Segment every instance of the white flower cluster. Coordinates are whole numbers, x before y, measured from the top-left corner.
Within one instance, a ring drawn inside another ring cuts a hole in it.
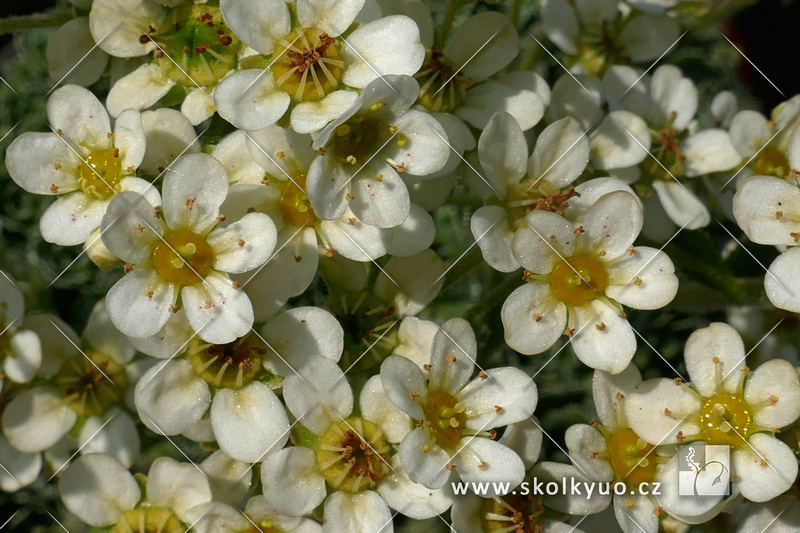
[[[46,102],[49,131],[20,133],[7,150],[5,164],[13,181],[28,193],[56,197],[39,218],[42,239],[58,246],[79,246],[98,268],[120,274],[89,317],[82,334],[24,297],[25,287],[0,270],[0,489],[14,493],[45,477],[57,484],[64,512],[99,532],[373,533],[393,531],[403,515],[465,533],[581,532],[676,533],[729,514],[738,533],[799,530],[800,380],[793,362],[768,356],[751,373],[741,335],[727,323],[694,321],[683,354],[665,361],[680,377],[643,379],[634,356],[654,347],[636,328],[644,321],[662,321],[679,292],[680,263],[664,251],[676,232],[705,231],[718,216],[756,243],[779,247],[764,280],[767,298],[778,309],[800,314],[800,99],[787,100],[768,117],[739,108],[733,93],[721,92],[711,102],[668,56],[692,18],[713,15],[712,3],[695,0],[546,0],[530,32],[520,22],[519,9],[451,0],[443,19],[421,0],[74,0],[76,17],[51,35],[46,56],[59,85]],[[592,394],[598,419],[565,427],[564,448],[542,429],[537,373],[517,355],[547,354],[548,364],[565,347],[593,371]],[[679,495],[679,444],[729,445],[731,495],[699,497]],[[486,274],[485,293],[472,314],[462,305],[435,305],[455,281],[477,266]],[[625,486],[624,492],[553,495],[518,490],[537,481]],[[469,246],[463,254],[450,256],[443,227],[454,205]],[[502,329],[503,344],[490,351],[477,315]],[[487,493],[458,494],[456,482],[491,486]],[[543,434],[569,458],[544,454]],[[107,76],[112,83],[105,93],[96,82]],[[649,378],[659,369],[638,365]],[[661,491],[635,492],[647,483]]]

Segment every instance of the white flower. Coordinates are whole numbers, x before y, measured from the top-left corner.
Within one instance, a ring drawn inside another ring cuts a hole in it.
[[[769,299],[776,307],[796,312],[800,311],[800,292],[795,281],[800,267],[800,249],[797,245],[800,240],[800,186],[782,179],[770,176],[753,176],[744,181],[735,194],[733,200],[733,211],[736,221],[750,240],[756,243],[790,247],[777,257],[770,266],[765,277],[765,289]],[[797,162],[793,155],[789,161]],[[792,136],[800,141],[800,135]]]
[[[483,173],[493,193],[486,200],[487,205],[477,210],[472,216],[470,227],[485,260],[492,267],[503,272],[512,272],[520,267],[510,248],[515,234],[524,224],[526,214],[537,209],[562,214],[576,193],[571,184],[583,171],[589,158],[589,142],[577,122],[570,118],[561,119],[548,126],[539,136],[532,155],[528,157],[527,143],[520,127],[510,115],[499,111],[492,118],[482,133],[478,143],[478,153]]]
[[[752,501],[765,502],[785,492],[794,483],[798,470],[797,460],[789,447],[774,436],[778,429],[793,423],[800,415],[800,384],[797,373],[789,362],[778,359],[767,361],[750,374],[744,365],[745,355],[743,341],[732,327],[722,323],[713,323],[708,327],[694,332],[687,341],[684,354],[691,384],[665,378],[649,380],[638,385],[628,394],[624,407],[627,420],[636,433],[651,444],[671,444],[699,441],[714,445],[727,445],[731,447],[731,477],[735,491]],[[662,484],[661,504],[667,512],[692,523],[705,521],[720,511],[721,497],[694,498],[678,496],[678,455],[662,466],[659,477]]]
[[[741,110],[733,116],[728,127],[732,143],[742,157],[744,168],[738,172],[737,178],[739,182],[752,175],[774,176],[796,183],[797,175],[789,160],[790,140],[800,117],[800,97],[795,97],[775,107],[769,119],[760,113],[752,110]]]
[[[659,503],[657,498],[640,492],[643,483],[654,483],[660,463],[666,462],[662,451],[641,439],[628,425],[624,408],[626,397],[630,390],[642,380],[636,366],[630,365],[622,372],[614,375],[601,371],[595,371],[593,381],[593,394],[595,406],[599,419],[590,425],[576,424],[567,429],[565,439],[571,460],[584,475],[596,482],[605,483],[623,482],[629,489],[623,494],[615,494],[613,498],[614,514],[624,533],[658,533],[660,522],[669,516],[658,512]]]
[[[178,308],[183,308],[190,324],[202,339],[217,344],[228,343],[249,332],[254,320],[250,299],[228,278],[228,273],[243,273],[257,268],[269,258],[277,241],[276,227],[269,217],[260,213],[249,213],[225,227],[217,227],[220,207],[228,194],[228,179],[225,170],[217,160],[207,154],[191,154],[178,158],[163,181],[163,209],[155,209],[142,197],[134,193],[120,193],[111,203],[102,223],[103,242],[110,251],[128,263],[125,276],[112,287],[108,294],[107,304],[114,326],[130,337],[147,337],[158,332]]]
[[[66,325],[48,321],[48,329],[38,328],[40,335],[64,337],[83,346],[83,351],[72,354],[60,350],[53,354],[58,357],[59,368],[49,380],[14,396],[3,412],[3,431],[10,445],[23,452],[34,453],[48,450],[56,446],[80,420],[81,425],[75,436],[82,453],[104,452],[110,454],[127,466],[132,465],[138,456],[140,447],[139,437],[134,422],[124,409],[125,392],[131,380],[127,367],[135,352],[123,336],[111,324],[102,300],[94,308],[81,340],[71,340],[75,335]]]
[[[271,502],[262,496],[254,496],[248,499],[244,512],[239,511],[233,504],[226,504],[216,501],[193,508],[190,513],[191,517],[198,516],[193,522],[191,529],[197,533],[217,533],[221,531],[228,533],[242,533],[274,531],[289,533],[321,533],[323,527],[317,522],[308,518],[289,516],[283,515],[275,511]]]
[[[618,374],[627,367],[636,349],[636,338],[625,316],[622,304],[637,309],[658,309],[671,301],[677,292],[678,282],[672,262],[663,252],[647,247],[633,247],[642,225],[642,211],[635,196],[625,191],[615,191],[604,195],[594,202],[584,217],[574,224],[553,212],[534,210],[527,215],[524,226],[514,236],[512,247],[516,258],[526,270],[524,279],[527,283],[513,292],[504,303],[501,313],[504,325],[506,342],[514,349],[525,354],[541,353],[551,347],[562,334],[570,335],[572,347],[579,359],[592,368]]]
[[[529,484],[527,493],[520,487],[510,494],[481,497],[471,491],[455,499],[451,513],[453,528],[462,533],[488,533],[506,526],[515,530],[557,533],[579,532],[583,530],[561,522],[571,515],[584,515],[597,512],[608,506],[608,497],[595,493],[590,499],[583,495],[542,495],[533,493],[530,489],[535,481],[560,483],[564,480],[589,481],[574,466],[548,462],[536,464],[540,454],[543,435],[539,421],[532,417],[509,425],[499,442],[511,448],[520,456],[528,473],[525,479]]]
[[[146,485],[141,487],[125,467],[112,457],[105,454],[89,454],[79,458],[64,471],[58,485],[62,501],[69,511],[91,526],[98,527],[115,526],[114,531],[130,531],[144,523],[147,528],[157,529],[165,533],[180,533],[193,523],[191,510],[211,501],[211,491],[206,477],[193,465],[179,463],[163,456],[153,462],[146,479]]]
[[[653,61],[668,51],[679,38],[679,26],[673,18],[663,15],[643,14],[622,10],[620,3],[615,0],[585,0],[572,3],[565,0],[547,0],[542,7],[542,26],[546,36],[567,55],[567,67],[577,65],[579,69],[597,77],[601,77],[609,66]]]
[[[391,458],[391,445],[409,432],[408,419],[385,396],[379,377],[375,376],[365,385],[360,397],[361,417],[352,415],[354,401],[351,388],[344,374],[334,362],[322,359],[297,374],[287,377],[284,387],[284,397],[288,408],[307,429],[316,436],[309,440],[308,447],[296,446],[269,455],[261,466],[264,497],[281,513],[298,516],[308,513],[324,501],[324,531],[346,531],[370,533],[385,527],[392,531],[390,507],[416,519],[430,518],[447,510],[453,501],[446,491],[428,489],[409,480],[396,457]]]
[[[105,71],[109,61],[109,55],[97,46],[90,30],[89,18],[84,16],[74,18],[53,32],[48,39],[46,54],[50,76],[54,81],[69,84],[74,84],[87,87],[97,82]]]
[[[0,362],[2,362],[2,379],[0,379],[0,393],[3,388],[3,382],[6,378],[15,383],[27,383],[37,374],[42,363],[42,344],[38,335],[32,330],[23,328],[23,320],[25,313],[25,306],[24,295],[19,288],[4,272],[0,271]]]
[[[337,363],[342,354],[343,332],[340,325],[330,313],[315,307],[301,307],[284,312],[270,319],[263,327],[260,335],[255,333],[225,345],[211,345],[190,339],[191,330],[180,312],[171,320],[179,323],[149,339],[140,339],[134,343],[149,354],[168,360],[151,368],[137,383],[135,402],[143,422],[156,432],[168,435],[185,433],[209,411],[212,435],[226,454],[240,461],[259,462],[269,450],[277,451],[286,441],[288,422],[284,409],[275,395],[261,380],[271,375],[262,373],[262,368],[278,376],[290,375],[325,358]],[[185,358],[178,358],[185,351]]]
[[[665,65],[656,69],[652,75],[642,75],[630,67],[616,66],[609,69],[603,79],[604,92],[611,110],[627,110],[643,118],[649,127],[652,144],[649,156],[635,169],[637,185],[643,191],[654,190],[668,216],[675,224],[688,229],[695,229],[709,225],[710,215],[708,209],[691,189],[688,179],[716,172],[730,170],[740,163],[741,157],[734,147],[727,131],[722,129],[706,129],[697,131],[692,123],[698,106],[698,91],[692,81],[684,76],[678,67]],[[631,131],[630,136],[637,132]]]
[[[115,0],[94,0],[89,19],[91,32],[99,47],[110,55],[123,58],[144,56],[152,53],[152,59],[116,82],[109,93],[107,104],[112,115],[117,116],[126,109],[148,109],[177,87],[181,90],[182,113],[196,125],[215,113],[213,93],[217,84],[236,67],[240,55],[244,47],[226,24],[218,7],[208,6],[204,3],[178,2],[172,7],[163,6],[153,0],[137,0],[122,2]]]
[[[344,39],[343,35],[364,5],[364,0],[333,2],[326,0],[300,0],[292,12],[283,0],[267,0],[256,3],[244,0],[223,0],[220,5],[226,20],[239,38],[260,53],[271,57],[269,69],[255,68],[235,73],[221,83],[214,96],[218,110],[225,119],[241,129],[258,130],[278,121],[291,106],[290,120],[292,129],[299,133],[310,133],[318,130],[350,109],[358,98],[358,92],[374,80],[390,74],[414,75],[425,57],[417,25],[409,17],[398,15],[380,18],[357,28]]]
[[[408,192],[401,176],[406,173],[422,177],[435,173],[444,167],[450,155],[445,131],[435,119],[426,113],[409,109],[416,98],[419,88],[416,82],[408,76],[387,76],[369,84],[354,105],[342,115],[315,134],[313,148],[320,152],[308,169],[307,187],[310,200],[318,216],[327,220],[339,218],[349,208],[360,221],[383,229],[398,226],[407,218],[410,207]]]
[[[771,501],[759,504],[750,503],[746,508],[747,512],[737,526],[736,533],[763,533],[767,531],[771,533],[791,533],[800,529],[800,505],[795,497],[789,496],[781,496]]]
[[[522,461],[513,450],[490,439],[493,428],[524,420],[532,415],[537,401],[536,386],[527,374],[518,369],[509,367],[487,370],[471,381],[477,353],[475,335],[467,322],[461,319],[452,319],[444,324],[434,338],[427,375],[411,360],[394,355],[386,359],[381,366],[381,379],[388,397],[414,420],[417,427],[402,439],[398,452],[401,463],[411,480],[431,488],[444,487],[454,470],[463,481],[487,481],[508,482],[513,488],[522,481],[525,469]]]
[[[523,130],[529,130],[539,122],[550,99],[549,89],[544,79],[536,73],[525,71],[517,71],[495,76],[519,54],[519,38],[512,22],[506,15],[492,11],[487,11],[469,17],[450,35],[442,48],[430,46],[425,58],[425,62],[414,76],[421,83],[417,103],[431,112],[452,114],[476,128],[483,129],[493,114],[498,111],[509,112],[521,125]]]
[[[363,222],[348,208],[335,220],[324,220],[318,216],[307,192],[307,177],[316,152],[311,146],[312,138],[273,125],[256,132],[235,131],[214,148],[213,154],[228,170],[231,187],[221,211],[232,220],[252,211],[267,213],[279,228],[277,253],[255,274],[238,277],[254,304],[256,320],[261,321],[275,313],[289,298],[301,294],[311,283],[318,269],[320,248],[329,256],[339,254],[355,261],[370,262],[385,255],[408,256],[419,253],[432,243],[435,231],[432,218],[421,208],[412,204],[403,223],[393,228],[379,228]],[[274,279],[283,279],[284,283],[274,283]],[[404,187],[399,178],[396,186]]]
[[[53,131],[49,133],[26,133],[17,137],[8,149],[6,163],[13,180],[27,191],[35,194],[59,196],[39,220],[44,240],[64,246],[83,244],[99,226],[110,200],[121,191],[135,191],[154,201],[158,191],[147,182],[134,176],[145,154],[145,137],[140,114],[135,111],[127,111],[119,116],[113,129],[106,109],[90,91],[77,86],[66,86],[54,91],[47,104],[49,124]]]

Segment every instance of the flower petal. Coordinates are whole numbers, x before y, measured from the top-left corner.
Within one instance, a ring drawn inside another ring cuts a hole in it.
[[[528,147],[522,130],[514,118],[506,112],[498,111],[490,119],[479,139],[478,150],[481,166],[484,170],[484,174],[500,199],[505,197],[507,187],[518,183],[525,174],[528,156]]]
[[[35,387],[23,392],[8,403],[2,417],[3,429],[5,436],[13,447],[20,451],[30,453],[43,451],[51,447],[71,429],[77,420],[77,416],[55,389],[44,387]]]
[[[287,110],[291,100],[290,96],[278,88],[272,75],[269,71],[257,69],[249,69],[234,73],[221,81],[214,91],[214,99],[217,110],[220,116],[238,128],[245,130],[259,130],[271,125],[281,118]]]
[[[379,494],[370,490],[352,494],[341,491],[334,492],[327,498],[324,508],[324,530],[333,532],[346,531],[350,533],[389,533],[393,532],[392,515],[386,503]]]
[[[693,435],[700,431],[699,424],[693,420],[693,415],[697,413],[702,405],[692,392],[668,378],[659,378],[645,381],[635,386],[627,396],[624,405],[625,414],[632,429],[643,439],[652,444],[672,444],[678,442],[678,434]]]
[[[49,242],[63,246],[70,246],[84,243],[95,229],[99,228],[108,202],[91,198],[81,192],[76,191],[67,195],[58,198],[42,215],[39,222],[42,238]]]
[[[268,344],[266,357],[271,370],[285,376],[293,373],[292,368],[298,371],[308,365],[315,364],[319,357],[323,357],[338,362],[341,357],[344,344],[344,331],[335,317],[324,309],[309,306],[290,309],[270,319],[260,331],[264,339]]]
[[[207,242],[212,248],[215,254],[213,266],[215,270],[232,273],[240,273],[250,271],[262,265],[272,254],[277,242],[277,231],[274,223],[270,217],[261,213],[249,213],[236,222],[221,228],[214,229],[207,237]]]
[[[330,359],[320,357],[314,364],[307,365],[296,374],[289,375],[286,379],[283,386],[284,398],[288,409],[300,422],[310,430],[318,435],[324,434],[330,425],[351,414],[353,407],[353,395],[351,387],[338,365]]]
[[[425,376],[417,365],[412,361],[402,356],[390,355],[381,363],[380,378],[385,392],[388,398],[405,413],[418,420],[425,418],[422,408],[414,398],[425,398],[427,394],[427,386]]]
[[[363,0],[298,0],[296,9],[298,19],[302,27],[320,29],[332,37],[336,37],[345,32],[365,5]]]
[[[211,402],[211,395],[208,384],[197,375],[192,364],[183,359],[163,361],[151,367],[139,380],[136,385],[134,399],[137,410],[143,423],[158,434],[173,435],[181,433],[203,416]]]
[[[501,272],[512,272],[520,268],[520,264],[514,256],[512,248],[512,240],[515,234],[511,231],[506,211],[500,206],[490,206],[481,207],[473,213],[470,222],[471,231],[481,252],[484,261],[493,268]]]
[[[73,151],[65,140],[53,133],[26,132],[15,139],[7,149],[5,162],[10,176],[21,187],[30,193],[46,195],[70,193],[78,187],[78,169],[81,164],[81,160]],[[30,155],[37,154],[36,158]]]
[[[190,510],[196,506],[210,502],[212,497],[211,490],[207,478],[195,464],[181,463],[167,457],[159,457],[152,464],[147,476],[147,499],[150,504],[157,507],[165,507],[172,510],[178,518],[185,521]]]
[[[685,170],[686,176],[691,177],[717,172],[731,170],[741,163],[742,157],[733,145],[727,131],[720,129],[708,129],[692,135],[683,142],[681,148],[686,158],[686,165]]]
[[[200,144],[197,139],[197,135],[192,125],[182,113],[173,109],[163,108],[142,113],[142,121],[145,132],[147,149],[141,165],[142,170],[153,176],[158,176],[175,161],[177,157],[185,153],[195,153],[200,151]]]
[[[291,29],[290,13],[285,3],[277,0],[272,0],[256,2],[241,2],[233,0],[220,0],[220,7],[226,23],[236,35],[251,47],[262,54],[271,55],[274,51],[277,41],[290,33]]]
[[[635,247],[632,253],[627,253],[606,268],[609,276],[609,284],[605,292],[607,296],[624,305],[637,309],[658,309],[670,303],[678,292],[678,279],[674,273],[674,265],[667,255],[661,251],[653,248],[643,247]]]
[[[154,105],[177,84],[167,76],[159,65],[152,63],[145,63],[131,73],[124,76],[114,84],[109,93],[106,103],[110,114],[115,117],[121,114],[126,109],[144,110]]]
[[[516,57],[519,51],[518,34],[512,22],[506,15],[491,11],[487,11],[468,18],[448,39],[443,49],[444,56],[450,60],[455,69],[459,69],[466,76],[476,81],[485,80],[505,67]]]
[[[544,129],[538,138],[535,147],[528,164],[528,176],[537,181],[543,179],[557,188],[566,186],[573,182],[584,170],[589,159],[590,151],[589,141],[579,123],[571,116],[554,122]]]
[[[134,508],[141,497],[140,488],[128,470],[111,456],[104,454],[89,454],[78,458],[65,470],[58,483],[59,493],[64,504],[69,511],[88,524],[97,527],[103,527],[115,524],[122,513]]]
[[[737,486],[743,496],[749,500],[757,502],[766,502],[786,491],[791,487],[798,473],[798,463],[791,448],[776,438],[768,434],[758,433],[748,439],[748,446],[734,451],[732,455],[732,468],[738,478]]]
[[[569,323],[568,327],[575,330],[571,342],[572,347],[579,359],[588,366],[597,370],[602,370],[615,374],[622,372],[629,364],[636,350],[636,337],[627,319],[620,316],[620,311],[610,303],[602,299],[596,299],[583,306],[570,309]]]
[[[480,376],[468,383],[455,397],[466,405],[467,427],[479,431],[507,425],[527,419],[533,414],[538,400],[538,394],[536,386],[532,379],[523,370],[513,367],[503,367],[485,370],[486,377]]]
[[[112,321],[121,332],[132,337],[146,337],[156,334],[166,323],[170,316],[170,308],[176,300],[175,288],[172,284],[163,282],[154,269],[148,267],[136,268],[127,274],[110,289],[106,301],[107,308]]]
[[[151,0],[135,0],[124,2],[119,2],[115,0],[96,0],[92,3],[90,18],[91,30],[95,41],[110,55],[123,58],[141,56],[146,54],[155,48],[155,44],[149,41],[141,44],[140,37],[148,33],[149,27],[158,28],[167,16],[163,7]]]
[[[732,327],[724,323],[717,322],[692,333],[686,343],[684,354],[686,365],[690,380],[695,389],[704,397],[710,397],[719,392],[726,391],[730,393],[735,393],[742,378],[741,372],[745,363],[745,351],[743,342],[737,331]]]
[[[359,398],[359,404],[363,418],[378,425],[385,435],[387,440],[392,443],[399,443],[411,429],[411,417],[390,400],[386,392],[380,375],[375,375],[370,378],[362,389]]]
[[[232,341],[248,333],[252,327],[254,320],[254,315],[251,303],[245,292],[237,288],[231,280],[217,272],[212,272],[200,283],[185,287],[180,291],[188,321],[201,339],[217,344],[224,344]]]
[[[505,333],[505,342],[513,349],[525,355],[532,355],[541,353],[553,346],[558,339],[562,335],[567,324],[567,309],[565,305],[552,297],[550,286],[544,283],[535,282],[525,284],[512,292],[504,302],[501,312]]]
[[[280,449],[287,440],[289,433],[289,421],[282,403],[267,385],[256,381],[240,389],[224,389],[217,392],[211,406],[211,420],[215,436],[221,450],[234,459],[245,462],[259,462],[271,450]]]
[[[395,456],[392,460],[392,472],[378,484],[377,491],[390,507],[406,516],[418,520],[423,520],[434,517],[443,513],[452,505],[454,498],[448,493],[448,489],[440,489],[432,490],[420,484],[412,482],[402,468],[399,457]]]
[[[202,233],[217,221],[219,209],[226,197],[228,189],[228,179],[224,167],[211,155],[198,153],[184,155],[174,162],[164,179],[162,194],[163,196],[164,220],[172,231],[183,229],[198,233]]]
[[[750,375],[744,390],[744,398],[747,404],[754,407],[753,423],[763,427],[780,428],[787,426],[795,421],[800,415],[800,384],[797,373],[791,363],[782,359],[773,359],[762,364]]]
[[[428,430],[423,428],[416,428],[403,439],[398,449],[398,454],[400,461],[409,477],[413,482],[422,484],[430,489],[438,489],[444,487],[450,476],[451,472],[446,467],[450,460],[450,454],[430,440]]]
[[[110,252],[126,262],[134,265],[145,263],[151,259],[155,250],[162,241],[163,229],[160,219],[154,207],[146,197],[135,192],[129,191],[124,191],[115,196],[108,205],[102,218],[102,229],[101,238],[105,246]]]
[[[300,516],[308,514],[322,502],[326,494],[324,477],[319,473],[314,451],[300,446],[281,449],[269,454],[265,457],[261,465],[261,481],[264,495],[269,501],[269,506],[282,514],[293,516]]]
[[[690,230],[697,229],[707,226],[711,219],[709,211],[699,198],[681,183],[672,180],[670,181],[654,181],[653,186],[664,209],[670,218],[675,224]]]
[[[405,15],[390,15],[361,26],[349,36],[341,52],[348,65],[342,80],[348,86],[362,89],[375,79],[388,74],[402,74],[413,76],[423,64],[426,51],[420,41],[419,29],[414,21]]]

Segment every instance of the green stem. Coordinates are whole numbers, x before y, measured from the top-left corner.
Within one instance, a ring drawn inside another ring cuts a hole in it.
[[[449,0],[447,6],[443,21],[439,28],[437,35],[437,47],[441,49],[447,40],[454,20],[459,10],[472,2],[472,0]]]
[[[76,17],[72,10],[66,11],[54,11],[23,16],[8,17],[0,20],[0,35],[5,34],[41,28],[59,27]]]
[[[483,259],[478,245],[474,245],[466,254],[461,257],[447,273],[445,277],[443,285],[440,294],[444,292],[459,280],[477,266],[483,263]]]
[[[520,274],[520,272],[509,274],[507,278],[488,292],[475,304],[464,313],[463,318],[467,320],[475,326],[477,319],[492,311],[503,303],[510,293],[516,288],[521,285],[522,281]]]
[[[515,27],[518,27],[519,23],[519,20],[521,9],[522,0],[513,0],[510,12],[510,18]]]

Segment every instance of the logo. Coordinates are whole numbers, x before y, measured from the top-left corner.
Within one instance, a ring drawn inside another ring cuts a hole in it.
[[[706,445],[701,443],[679,446],[679,496],[723,496],[730,495],[730,448],[726,445]]]

